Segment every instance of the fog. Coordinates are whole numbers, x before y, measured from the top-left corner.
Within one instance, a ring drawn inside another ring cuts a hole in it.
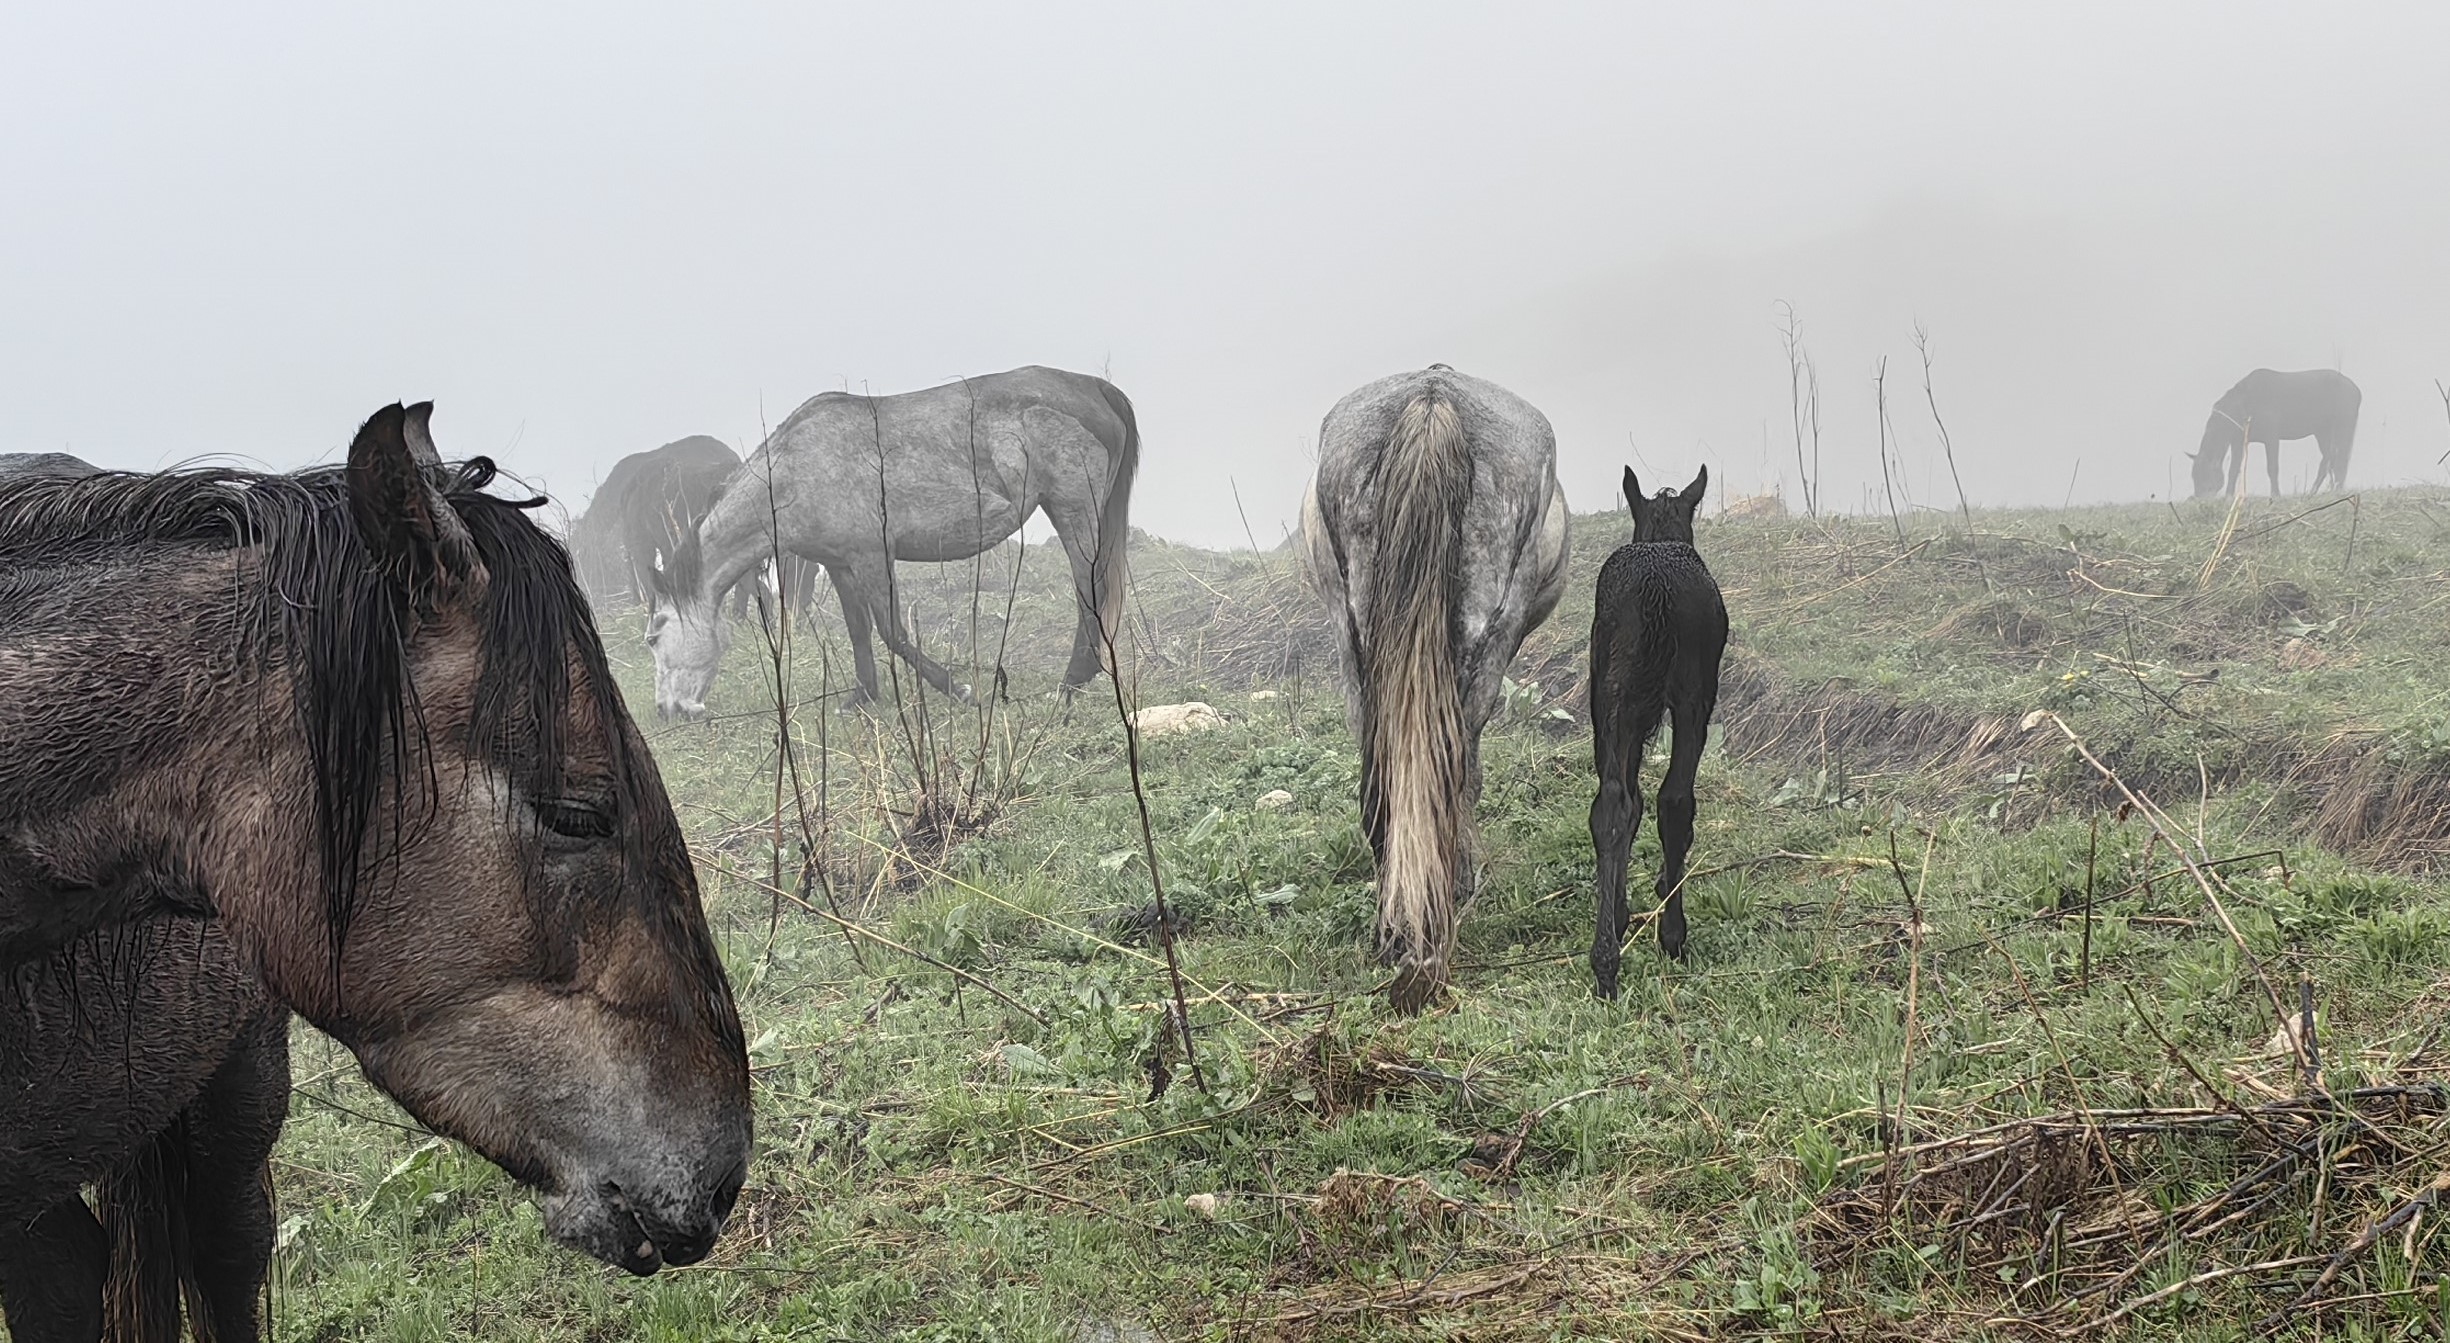
[[[1221,545],[1274,541],[1298,504],[1320,416],[1340,393],[1378,374],[1440,360],[1511,386],[1551,415],[1573,505],[1607,507],[1623,462],[1680,482],[1703,460],[1733,489],[1798,488],[1778,305],[1792,303],[1822,381],[1823,495],[1853,509],[1879,481],[1872,371],[1884,354],[1898,447],[1915,504],[1953,508],[1910,336],[1929,331],[1936,392],[1974,505],[2166,498],[2216,396],[2252,367],[2342,367],[2367,393],[2351,485],[2440,479],[2450,433],[2431,380],[2450,377],[2448,8],[2437,5],[2056,4],[2028,9],[1935,5],[639,6],[9,6],[0,27],[0,451],[60,450],[139,469],[220,453],[283,468],[331,458],[374,405],[430,397],[447,454],[489,453],[576,507],[617,457],[697,432],[749,447],[802,398],[830,388],[894,391],[1031,362],[1104,373],[1134,397],[1147,443],[1134,520],[1157,534]],[[2311,444],[2283,450],[2292,487],[2312,475]]]

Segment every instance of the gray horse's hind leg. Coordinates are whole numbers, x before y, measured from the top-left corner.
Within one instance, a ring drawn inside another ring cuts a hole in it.
[[[110,1252],[107,1236],[81,1197],[72,1194],[24,1226],[0,1225],[0,1305],[12,1338],[22,1343],[84,1343],[101,1338],[103,1282]]]
[[[828,564],[825,573],[837,593],[852,651],[856,685],[841,705],[840,712],[848,713],[862,710],[878,698],[878,675],[874,657],[872,634],[873,625],[866,599],[851,584],[842,565]]]
[[[1123,631],[1103,631],[1093,593],[1098,545],[1102,544],[1094,514],[1081,515],[1068,510],[1060,517],[1050,508],[1048,518],[1064,546],[1070,566],[1078,612],[1073,650],[1061,683],[1067,693],[1091,681],[1104,668],[1103,645],[1110,636],[1119,644]]]

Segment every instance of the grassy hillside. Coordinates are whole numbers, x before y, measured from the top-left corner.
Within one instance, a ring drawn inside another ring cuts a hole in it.
[[[1702,536],[1735,620],[1721,728],[1702,769],[1690,960],[1667,964],[1637,925],[1621,1003],[1589,995],[1589,745],[1580,685],[1593,573],[1626,528],[1621,515],[1578,518],[1570,596],[1518,661],[1508,715],[1487,737],[1482,879],[1451,1004],[1418,1021],[1389,1018],[1375,995],[1369,858],[1355,821],[1356,768],[1324,629],[1283,554],[1216,554],[1139,540],[1131,644],[1139,703],[1206,700],[1229,720],[1215,732],[1146,743],[1143,783],[1195,1029],[1195,1059],[1169,1046],[1164,972],[1123,739],[1105,684],[1065,709],[1049,693],[1073,618],[1060,558],[1044,547],[903,574],[925,638],[989,686],[1000,647],[1012,699],[985,711],[909,696],[898,718],[831,715],[848,663],[828,615],[790,649],[788,760],[750,634],[729,658],[711,722],[650,730],[687,825],[754,1044],[760,1153],[731,1234],[712,1263],[635,1282],[543,1246],[529,1202],[482,1162],[407,1128],[331,1045],[300,1033],[297,1098],[275,1171],[285,1220],[275,1320],[282,1339],[1694,1338],[1732,1333],[2012,1338],[2101,1321],[2150,1339],[2241,1337],[2270,1311],[2343,1337],[2419,1332],[2448,1310],[2432,1213],[2407,1210],[2450,1161],[2436,1043],[2450,1006],[2450,497],[2400,491],[2309,509],[2301,500],[1909,519],[1705,521]],[[606,617],[632,705],[648,705],[649,670],[633,616]],[[2312,1001],[2323,1104],[2276,1022]],[[798,882],[802,834],[814,840],[816,881]]]

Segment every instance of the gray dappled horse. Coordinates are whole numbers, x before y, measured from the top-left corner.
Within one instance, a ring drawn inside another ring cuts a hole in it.
[[[728,445],[710,436],[696,435],[620,459],[596,489],[587,509],[572,526],[570,543],[574,561],[591,596],[601,602],[631,597],[643,604],[651,599],[653,574],[695,527],[742,461]],[[804,612],[813,593],[814,567],[794,556],[783,555],[776,582],[787,606]],[[734,617],[741,617],[752,595],[759,595],[754,569],[733,587]]]
[[[87,1343],[102,1338],[176,1341],[184,1296],[198,1337],[218,1343],[249,1343],[258,1336],[257,1300],[271,1257],[274,1232],[266,1160],[287,1111],[287,1013],[270,1002],[215,923],[196,919],[159,919],[97,930],[52,955],[0,974],[0,1154],[0,1306],[14,1343]],[[0,454],[0,475],[93,476],[99,469],[69,454]],[[98,1187],[92,1209],[79,1191],[89,1181]],[[120,1288],[105,1298],[104,1284],[115,1268]]]
[[[1416,1014],[1440,992],[1451,975],[1458,909],[1472,891],[1473,814],[1481,787],[1479,738],[1500,704],[1504,674],[1525,636],[1551,614],[1562,592],[1568,549],[1568,509],[1554,473],[1555,436],[1543,414],[1502,387],[1437,366],[1372,382],[1337,402],[1322,424],[1317,475],[1304,503],[1300,536],[1305,569],[1337,628],[1348,716],[1362,759],[1361,812],[1378,866],[1379,953],[1398,968],[1389,999],[1398,1011]]]
[[[1064,687],[1084,685],[1104,666],[1103,641],[1120,633],[1130,495],[1140,449],[1134,410],[1122,392],[1097,377],[1034,366],[903,394],[871,397],[830,391],[806,401],[761,444],[658,575],[647,635],[654,654],[658,710],[665,715],[701,714],[730,635],[716,613],[717,597],[775,548],[823,565],[842,604],[854,657],[858,687],[845,709],[874,700],[879,692],[871,632],[938,690],[955,693],[950,673],[911,639],[894,596],[893,562],[967,560],[1013,536],[1034,512],[1043,511],[1069,557],[1079,614]]]
[[[2311,488],[2318,493],[2327,480],[2333,488],[2343,489],[2361,406],[2361,392],[2353,381],[2335,370],[2278,371],[2257,368],[2220,397],[2208,419],[2199,449],[2191,455],[2194,496],[2200,498],[2237,490],[2250,442],[2264,445],[2272,495],[2280,494],[2279,443],[2311,436],[2317,439],[2319,462]]]
[[[520,502],[489,495],[490,462],[443,466],[428,433],[429,406],[380,409],[356,434],[344,466],[278,476],[221,470],[0,481],[0,973],[48,960],[88,938],[153,920],[208,919],[267,993],[349,1047],[370,1080],[431,1128],[462,1141],[543,1195],[544,1226],[553,1239],[637,1274],[701,1259],[715,1242],[744,1178],[750,1137],[746,1049],[680,830],[650,755],[624,708],[566,554]],[[0,1127],[23,1134],[13,1106]]]
[[[1648,499],[1630,466],[1622,482],[1634,523],[1633,539],[1612,553],[1598,575],[1590,650],[1589,694],[1598,789],[1589,820],[1596,862],[1596,919],[1591,958],[1597,995],[1614,998],[1626,927],[1625,884],[1627,861],[1643,815],[1640,764],[1664,717],[1672,715],[1671,758],[1657,794],[1662,860],[1654,891],[1660,902],[1659,941],[1671,957],[1683,957],[1687,933],[1681,890],[1697,812],[1693,785],[1714,709],[1729,621],[1719,587],[1695,547],[1693,520],[1706,488],[1706,465],[1682,492],[1665,489]]]

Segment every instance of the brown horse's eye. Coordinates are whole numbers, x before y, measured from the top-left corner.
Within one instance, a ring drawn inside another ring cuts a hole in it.
[[[565,837],[577,839],[600,839],[610,837],[615,828],[611,813],[598,806],[578,799],[555,798],[540,800],[534,803],[540,821],[547,829]]]

